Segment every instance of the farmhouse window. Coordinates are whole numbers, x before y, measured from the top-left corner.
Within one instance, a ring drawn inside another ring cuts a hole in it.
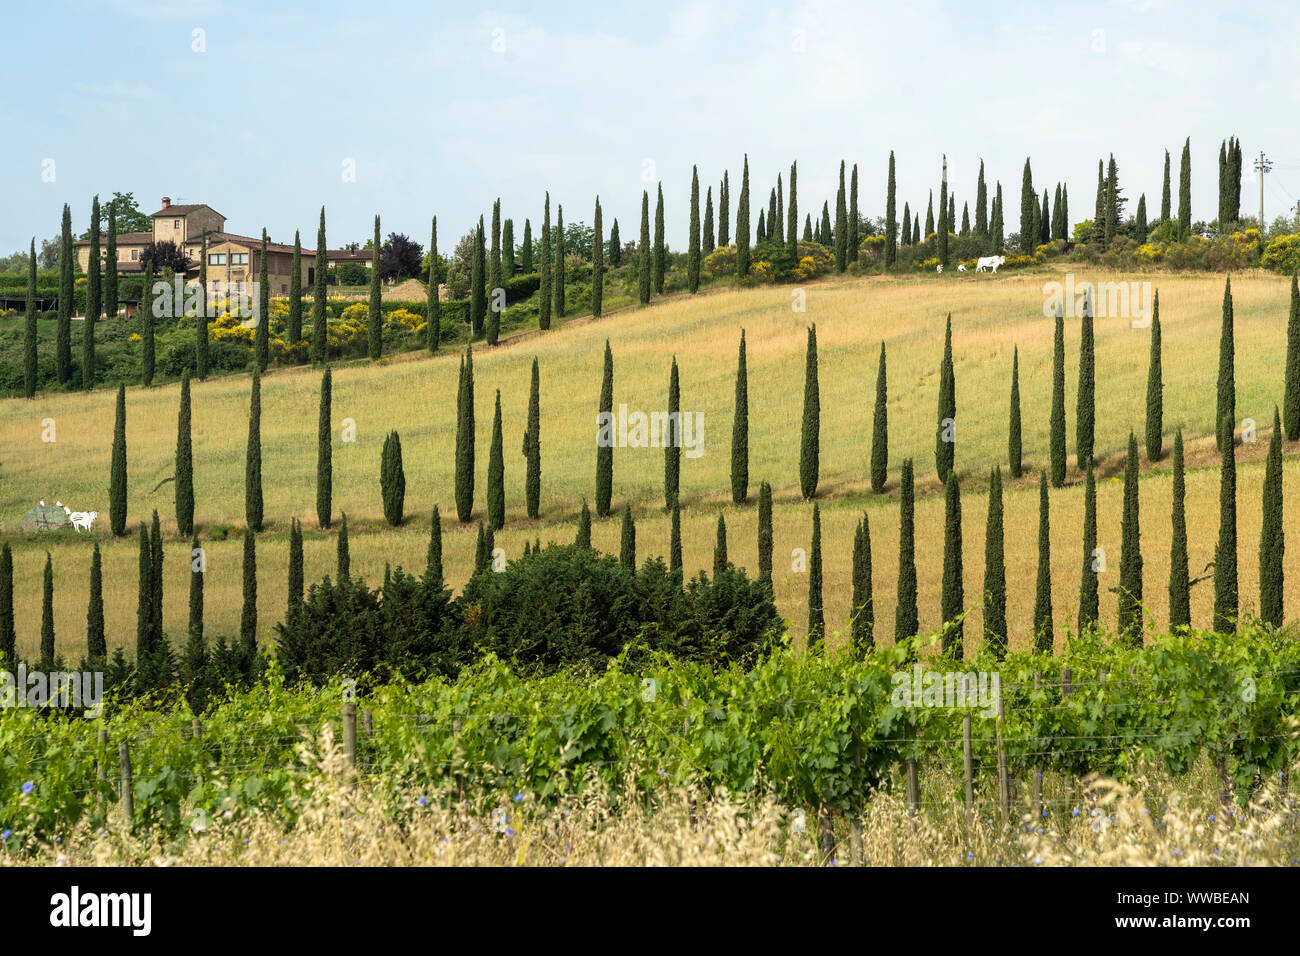
[[[248,261],[248,253],[231,253],[231,265],[247,265]]]
[[[209,265],[226,265],[226,253],[209,253]]]

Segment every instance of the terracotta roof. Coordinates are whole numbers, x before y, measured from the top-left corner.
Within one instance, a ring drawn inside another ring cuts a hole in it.
[[[260,250],[261,242],[261,237],[251,237],[222,232],[207,232],[208,246],[224,242],[229,242]],[[268,241],[268,252],[283,253],[293,253],[293,245]],[[302,249],[301,252],[304,257],[309,254],[314,256],[314,251]],[[188,243],[195,240],[187,240]]]
[[[153,232],[133,232],[129,233],[119,233],[116,237],[116,241],[118,245],[127,244],[142,244],[151,242],[153,239]],[[81,246],[90,246],[90,240],[78,240],[74,245]],[[101,234],[101,248],[106,248],[107,237]]]
[[[183,217],[194,211],[202,209],[208,209],[225,219],[225,217],[214,209],[206,204],[173,204],[159,210],[151,215],[151,218],[174,216],[179,216]]]

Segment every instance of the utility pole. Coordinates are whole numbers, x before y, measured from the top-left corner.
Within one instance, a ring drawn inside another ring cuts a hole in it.
[[[1255,163],[1254,167],[1258,174],[1259,188],[1259,227],[1262,235],[1265,229],[1263,198],[1264,190],[1263,186],[1264,182],[1264,175],[1271,170],[1272,164],[1271,160],[1266,159],[1262,150],[1258,158]]]

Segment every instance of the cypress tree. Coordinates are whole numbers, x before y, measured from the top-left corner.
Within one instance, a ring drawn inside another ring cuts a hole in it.
[[[376,215],[374,219],[374,231],[371,254],[371,266],[369,278],[369,299],[367,336],[368,356],[372,362],[376,360],[382,355],[382,297],[380,280],[381,266],[381,239],[380,216]]]
[[[100,205],[97,194],[93,199],[92,208],[91,235],[87,275],[87,305],[83,333],[82,382],[84,390],[90,391],[93,387],[95,376],[95,325],[99,319],[101,311]]]
[[[562,205],[557,205],[557,219],[554,237],[555,251],[555,265],[553,270],[554,300],[554,312],[556,318],[561,318],[565,315],[566,295],[566,285],[564,259],[564,233]]]
[[[501,236],[501,264],[502,278],[508,280],[515,274],[515,248],[513,219],[505,218],[502,223]]]
[[[1103,248],[1106,242],[1106,223],[1108,215],[1108,205],[1107,189],[1104,171],[1104,162],[1099,158],[1097,184],[1092,232],[1089,241],[1094,243]]]
[[[763,243],[767,237],[767,228],[765,224],[765,212],[760,208],[757,222],[755,238],[756,242]],[[775,204],[775,200],[773,195],[773,207]]]
[[[802,235],[802,241],[812,243],[814,239],[812,231],[810,215],[806,215],[804,227]]]
[[[105,267],[103,293],[105,318],[116,318],[118,307],[117,231],[116,224],[116,207],[111,201],[108,206],[108,231],[105,252]]]
[[[386,436],[381,457],[381,490],[384,515],[388,524],[392,526],[402,525],[404,508],[405,480],[399,432],[393,430]]]
[[[728,562],[726,529],[724,515],[721,511],[718,517],[713,566],[713,574],[715,579],[727,568]]]
[[[486,279],[486,261],[483,217],[480,216],[474,234],[473,254],[471,261],[470,313],[472,338],[477,339],[484,335],[487,309],[487,302],[484,284]],[[549,328],[549,314],[544,325],[538,325],[542,328]]]
[[[112,448],[110,478],[110,525],[113,534],[120,537],[126,534],[127,508],[127,460],[125,394],[124,386],[119,385],[116,401],[114,435]]]
[[[987,238],[989,232],[988,211],[988,194],[984,171],[984,163],[981,159],[978,171],[974,229],[976,234],[979,238]]]
[[[196,533],[191,540],[191,569],[189,599],[189,621],[188,632],[192,640],[201,642],[204,630],[204,566],[196,552],[201,551]]]
[[[813,498],[817,489],[819,473],[820,400],[818,378],[818,363],[816,339],[816,325],[808,327],[803,415],[801,429],[800,484],[802,496],[806,500]]]
[[[1055,188],[1053,212],[1051,222],[1051,239],[1065,238],[1062,234],[1063,228],[1060,220],[1061,208],[1061,185],[1058,181]]]
[[[730,243],[729,218],[730,193],[729,188],[729,174],[724,169],[724,175],[720,187],[718,206],[718,234],[717,239],[719,247],[727,247]]]
[[[24,358],[24,375],[25,397],[31,399],[35,397],[38,373],[37,345],[36,276],[37,270],[34,237],[31,241],[29,257],[25,309]]]
[[[1041,215],[1038,218],[1039,225],[1037,239],[1038,243],[1046,243],[1051,239],[1050,228],[1050,210],[1048,193],[1045,188],[1043,195]]]
[[[626,568],[635,571],[636,567],[636,536],[635,527],[629,504],[625,504],[621,527],[620,562]]]
[[[1161,332],[1157,291],[1154,298],[1151,328],[1151,338],[1147,388],[1146,443],[1147,459],[1152,462],[1159,461],[1162,456],[1163,396],[1161,347]]]
[[[760,482],[758,512],[758,552],[759,580],[766,583],[770,591],[773,585],[772,568],[773,540],[772,511],[772,493],[770,484],[765,481]]]
[[[995,188],[994,210],[990,227],[990,232],[993,240],[992,251],[996,254],[1005,247],[1004,228],[1005,224],[1004,205],[1001,183],[997,180]]]
[[[257,605],[256,554],[256,532],[250,528],[244,535],[243,550],[243,598],[240,631],[241,642],[250,654],[257,653]]]
[[[13,596],[13,563],[10,545],[6,542],[0,548],[0,653],[7,668],[11,669],[16,662],[16,638]]]
[[[341,582],[350,578],[350,553],[346,514],[342,511],[340,525],[336,547],[336,578]]]
[[[501,243],[502,239],[502,229],[500,211],[500,198],[494,199],[488,262],[488,274],[489,296],[495,300],[497,289],[502,287],[504,278]],[[489,309],[493,305],[489,302]]]
[[[287,587],[286,622],[291,620],[296,611],[302,606],[304,591],[303,546],[300,523],[295,519],[291,519],[290,530]]]
[[[882,493],[887,486],[888,448],[887,375],[885,342],[882,340],[877,376],[870,461],[870,480],[872,491],[877,494]]]
[[[1285,369],[1284,402],[1283,406],[1286,438],[1293,441],[1300,437],[1300,287],[1297,283],[1297,275],[1293,273],[1291,289],[1290,309],[1287,326],[1287,345]]]
[[[141,374],[142,384],[146,387],[151,386],[154,378],[156,359],[155,321],[152,292],[153,276],[153,264],[151,260],[146,266],[143,285],[141,305]]]
[[[43,578],[43,591],[40,657],[40,662],[48,667],[55,662],[55,634],[53,616],[53,582],[52,559],[51,554],[47,550]]]
[[[1225,229],[1229,221],[1226,214],[1227,170],[1226,141],[1222,141],[1218,161],[1218,201],[1216,221],[1221,231]]]
[[[163,597],[163,549],[159,517],[155,508],[152,516],[150,540],[151,573],[150,582],[150,614],[151,646],[155,648],[162,646],[163,636],[162,611]]]
[[[602,315],[603,301],[604,249],[602,214],[599,198],[597,196],[595,205],[594,216],[592,256],[592,272],[591,313],[593,317],[598,318]]]
[[[743,280],[748,276],[750,265],[750,198],[747,153],[744,159],[741,191],[736,212],[736,234],[737,256],[736,274],[738,279]]]
[[[464,523],[470,520],[473,508],[475,441],[474,394],[472,354],[472,345],[467,345],[465,357],[460,366],[460,379],[457,406],[455,493],[458,520]]]
[[[962,659],[964,627],[960,620],[964,607],[962,552],[961,510],[959,480],[954,474],[945,485],[945,523],[944,556],[941,601],[942,620],[945,626],[943,634],[943,650],[958,660]]]
[[[1238,609],[1236,491],[1235,450],[1231,419],[1225,417],[1220,420],[1218,439],[1221,457],[1220,525],[1214,565],[1214,600],[1213,629],[1220,633],[1234,633]]]
[[[531,371],[530,394],[527,424],[523,444],[523,452],[526,462],[525,494],[527,517],[535,520],[539,516],[541,475],[540,452],[540,392],[538,359],[534,357]]]
[[[473,574],[480,574],[490,566],[492,558],[491,554],[493,547],[489,539],[490,532],[486,529],[481,518],[478,523],[477,538]]]
[[[296,345],[302,339],[302,265],[300,232],[295,229],[294,250],[292,255],[289,288],[289,310],[287,322],[286,338],[290,346]]]
[[[437,352],[440,341],[440,309],[437,240],[437,216],[432,219],[431,233],[429,278],[427,290],[426,315],[426,333],[427,347],[431,353]]]
[[[680,574],[683,568],[681,535],[680,514],[679,505],[675,503],[672,509],[671,517],[669,559],[669,572]],[[590,519],[588,514],[588,523]]]
[[[895,158],[894,153],[891,149],[889,158],[887,184],[884,264],[886,269],[892,269],[896,261],[897,255],[897,236],[898,224],[896,216],[896,191]],[[906,229],[907,222],[906,217],[903,223]]]
[[[733,503],[742,504],[747,500],[749,475],[748,468],[749,461],[748,444],[748,395],[745,332],[743,328],[739,347],[735,389],[732,443],[731,454],[731,487]]]
[[[1078,629],[1080,633],[1097,624],[1099,617],[1099,594],[1098,571],[1094,569],[1095,553],[1097,546],[1097,514],[1096,487],[1092,460],[1087,465],[1085,484],[1085,512],[1083,528],[1083,559],[1081,577],[1078,620]]]
[[[534,270],[533,242],[530,219],[526,218],[524,226],[523,241],[521,248],[521,271],[525,274],[531,274]]]
[[[1063,310],[1058,306],[1055,322],[1053,357],[1053,386],[1050,413],[1050,461],[1052,484],[1058,488],[1064,483],[1066,468],[1066,434],[1064,400],[1064,337]]]
[[[666,266],[666,251],[664,229],[664,209],[662,183],[660,182],[658,187],[655,217],[653,257],[653,286],[655,295],[661,295],[664,290],[664,286]]]
[[[963,207],[960,234],[963,238],[970,234],[971,228],[969,209],[969,203],[964,200]]]
[[[1008,447],[1010,475],[1014,479],[1020,478],[1023,473],[1022,446],[1022,428],[1018,365],[1018,346],[1013,349],[1013,368],[1010,399],[1010,413]]]
[[[72,236],[70,208],[66,203],[63,208],[59,262],[60,279],[57,312],[56,345],[55,349],[57,382],[61,385],[67,385],[71,379],[71,318],[74,306],[75,272],[75,253]]]
[[[102,586],[102,559],[98,541],[93,546],[89,586],[89,600],[87,616],[87,656],[90,661],[104,662],[107,657]]]
[[[1190,583],[1187,532],[1184,498],[1185,492],[1184,459],[1181,427],[1176,433],[1174,446],[1171,521],[1172,527],[1170,560],[1169,597],[1169,625],[1171,630],[1190,625]]]
[[[258,307],[254,336],[254,356],[257,368],[261,371],[265,371],[269,363],[269,343],[270,289],[267,273],[267,248],[268,242],[267,231],[263,227],[259,260]],[[152,359],[151,357],[149,376],[152,379]],[[152,351],[152,343],[147,344]]]
[[[579,547],[591,549],[591,514],[584,496],[582,503],[582,508],[580,512],[577,534],[575,540],[575,544]]]
[[[938,407],[938,425],[936,435],[936,461],[938,474],[941,481],[946,483],[954,468],[955,454],[955,374],[952,355],[951,332],[951,314],[949,313],[946,325],[944,350],[940,373],[940,385]]]
[[[175,479],[174,483],[176,515],[178,533],[182,535],[193,534],[194,504],[193,471],[191,429],[190,373],[185,368],[181,378],[177,441],[175,459]]]
[[[1135,646],[1142,646],[1142,558],[1140,548],[1140,536],[1137,443],[1131,432],[1124,476],[1124,501],[1121,534],[1122,549],[1118,598],[1118,635]]]
[[[1054,647],[1054,629],[1051,587],[1050,552],[1050,519],[1047,475],[1045,471],[1040,471],[1038,554],[1037,584],[1034,617],[1034,649],[1041,653],[1051,653]]]
[[[1107,170],[1106,187],[1105,234],[1107,246],[1115,239],[1119,223],[1118,218],[1118,203],[1119,189],[1117,179],[1117,168],[1113,153],[1109,158]]]
[[[328,268],[326,242],[325,211],[322,205],[316,247],[312,311],[312,321],[311,356],[313,364],[324,364],[327,359],[326,279]]]
[[[332,377],[330,368],[327,366],[322,376],[320,391],[318,418],[318,447],[316,508],[320,528],[326,529],[330,528],[332,517],[332,434],[331,425]]]
[[[140,522],[139,537],[136,658],[138,667],[147,659],[152,648],[152,578],[153,568],[150,537],[146,523]]]
[[[905,200],[902,223],[902,245],[911,245],[911,218],[910,209],[908,204]]]
[[[1162,223],[1170,221],[1171,217],[1171,191],[1170,168],[1170,156],[1169,151],[1165,149],[1163,173],[1163,181],[1160,218]]]
[[[703,224],[702,251],[705,256],[716,248],[713,201],[711,185],[706,188]]]
[[[1076,399],[1076,458],[1077,466],[1081,471],[1093,457],[1095,444],[1095,372],[1094,301],[1089,291],[1081,319],[1081,333],[1078,392]]]
[[[780,174],[778,174],[776,187],[771,190],[770,197],[770,204],[768,213],[766,234],[777,245],[783,244],[784,240],[781,231],[781,218],[782,202],[781,189],[782,185]]]
[[[1141,243],[1146,241],[1148,233],[1147,206],[1144,192],[1139,198],[1135,220],[1136,239]]]
[[[807,645],[809,650],[820,649],[824,642],[825,620],[824,612],[821,525],[819,505],[814,503],[812,517],[813,527],[808,566],[808,622]]]
[[[795,263],[799,262],[798,241],[797,167],[797,162],[791,162],[789,178],[789,196],[787,208],[786,233],[785,237],[790,258]]]
[[[848,216],[848,239],[847,262],[852,263],[857,261],[860,236],[858,194],[858,171],[856,162],[851,171]]]
[[[903,459],[900,474],[900,534],[895,630],[895,643],[917,635],[919,628],[919,621],[917,605],[917,581],[915,553],[913,465],[911,458]]]
[[[1068,186],[1062,183],[1061,194],[1061,198],[1059,210],[1060,218],[1060,238],[1067,241],[1070,237],[1068,201]]]
[[[496,389],[492,436],[490,445],[487,482],[487,504],[488,526],[495,531],[504,527],[505,517],[504,462],[500,391]]]
[[[1230,447],[1235,441],[1236,410],[1235,405],[1235,359],[1233,303],[1229,276],[1225,281],[1225,289],[1222,310],[1221,336],[1219,346],[1219,369],[1218,373],[1216,421],[1220,452],[1225,437]]]
[[[596,462],[596,482],[595,491],[597,516],[608,517],[611,512],[613,465],[613,441],[598,442]],[[610,423],[609,427],[612,432],[613,402],[613,360],[608,338],[605,345],[602,381],[598,409],[599,418]]]
[[[668,433],[665,437],[665,471],[664,480],[665,508],[669,511],[678,500],[680,480],[681,439],[679,370],[674,356],[672,360],[668,392]]]
[[[441,518],[439,506],[435,504],[432,511],[430,537],[427,554],[425,578],[427,583],[435,589],[440,590],[445,586],[443,567],[443,548]]]
[[[690,204],[690,221],[689,230],[687,275],[688,289],[692,294],[698,291],[699,283],[701,256],[701,243],[699,209],[699,185],[697,169],[693,165]]]
[[[927,240],[937,232],[933,211],[933,191],[931,190],[928,199],[924,233],[921,238]]]
[[[863,516],[856,527],[854,536],[852,570],[852,617],[850,631],[850,638],[854,656],[859,660],[864,659],[870,651],[874,650],[874,610],[872,586],[872,568],[870,534],[868,513],[864,511]]]
[[[845,163],[841,159],[837,197],[837,204],[835,213],[834,244],[834,251],[837,271],[842,272],[846,271],[848,260],[848,219],[845,180]]]
[[[940,213],[937,231],[937,246],[936,251],[940,264],[947,266],[949,261],[948,256],[948,235],[951,229],[951,220],[949,216],[948,189],[946,174],[946,157],[945,155],[943,176],[941,180],[940,199]]]
[[[261,531],[263,522],[263,502],[260,424],[261,405],[260,394],[260,373],[254,368],[249,416],[249,426],[246,456],[245,508],[248,527],[254,531]]]
[[[1260,620],[1277,628],[1282,624],[1284,591],[1283,559],[1284,549],[1282,467],[1280,414],[1275,406],[1274,426],[1270,441],[1262,498],[1263,516],[1259,550]]]
[[[207,243],[206,230],[202,233],[200,256],[199,277],[200,305],[196,317],[196,374],[200,381],[204,381],[207,375],[209,352],[209,321],[207,305],[208,299],[207,266]],[[323,331],[320,338],[323,342]]]
[[[1020,224],[1020,241],[1021,251],[1026,254],[1032,254],[1034,241],[1037,234],[1035,226],[1035,220],[1038,213],[1037,196],[1032,180],[1032,174],[1030,166],[1030,161],[1027,157],[1022,176],[1022,194]]]
[[[997,660],[1003,660],[1007,649],[1005,548],[1003,497],[1000,469],[994,468],[990,476],[987,519],[986,524],[985,571],[983,588],[984,604],[983,620],[985,641]]]
[[[640,231],[638,247],[638,300],[641,305],[646,305],[650,301],[651,289],[651,260],[648,193],[643,190]]]
[[[1190,236],[1191,222],[1191,178],[1190,137],[1185,142],[1181,160],[1180,173],[1179,200],[1179,238],[1185,240]]]

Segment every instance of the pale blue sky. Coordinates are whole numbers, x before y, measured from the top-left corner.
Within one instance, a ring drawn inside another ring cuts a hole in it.
[[[1247,157],[1242,211],[1257,208],[1257,182],[1249,160],[1262,148],[1276,164],[1264,191],[1269,221],[1300,198],[1299,72],[1300,4],[1221,4],[1144,0],[1083,3],[809,2],[765,6],[732,2],[472,4],[377,2],[250,3],[243,0],[45,0],[7,10],[0,164],[0,254],[57,233],[62,203],[71,202],[77,231],[87,227],[91,195],[132,190],[149,214],[161,198],[208,203],[228,217],[229,230],[289,242],[296,227],[312,245],[320,204],[327,205],[330,247],[368,238],[373,215],[426,245],[430,216],[438,214],[443,252],[500,196],[505,216],[539,223],[544,189],[565,206],[566,221],[591,221],[593,197],[600,193],[607,227],[617,215],[624,239],[635,238],[645,162],[664,183],[669,243],[685,246],[691,163],[699,163],[702,190],[729,169],[736,184],[746,150],[757,202],[797,157],[801,215],[833,197],[839,159],[859,163],[864,215],[882,215],[888,152],[898,155],[899,201],[923,206],[946,150],[958,206],[973,199],[979,158],[1007,195],[1009,233],[1016,229],[1022,163],[1030,154],[1038,191],[1063,179],[1070,187],[1072,220],[1089,217],[1099,156],[1114,151],[1127,196],[1146,192],[1152,217],[1158,214],[1163,149],[1172,151],[1175,173],[1184,136],[1192,137],[1194,219],[1215,217],[1218,143],[1237,134]],[[55,160],[55,182],[41,181],[45,159]],[[347,159],[355,160],[356,182],[341,181]],[[205,52],[193,52],[195,29],[204,31]]]

